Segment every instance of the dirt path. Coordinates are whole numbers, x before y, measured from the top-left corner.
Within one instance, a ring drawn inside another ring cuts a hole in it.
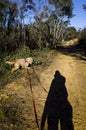
[[[85,130],[86,128],[86,108],[85,110],[86,104],[85,100],[86,90],[86,61],[82,60],[79,60],[71,56],[60,54],[62,53],[58,53],[53,59],[51,64],[50,65],[43,68],[35,68],[36,75],[34,73],[35,80],[32,79],[33,91],[34,93],[37,110],[39,122],[40,123],[41,118],[43,110],[43,109],[47,95],[47,93],[42,89],[41,85],[46,88],[47,91],[49,91],[49,88],[55,72],[57,70],[59,70],[62,75],[66,78],[66,86],[68,93],[68,99],[70,102],[72,106],[73,110],[73,114],[74,130]],[[36,130],[36,126],[33,108],[32,107],[32,98],[30,90],[28,82],[29,81],[25,79],[27,78],[21,77],[23,78],[19,79],[15,82],[13,82],[7,85],[3,91],[1,92],[2,94],[3,95],[7,93],[7,97],[5,98],[9,98],[9,95],[13,95],[13,97],[18,97],[16,98],[20,99],[21,104],[20,104],[22,107],[22,118],[24,122],[23,126],[26,126],[23,128],[22,126],[22,129],[19,126],[18,130],[32,130]],[[34,82],[37,80],[36,78],[37,75],[39,78],[41,83],[42,84]],[[12,123],[10,127],[12,129],[10,130],[14,130],[13,127]],[[9,130],[11,129],[7,129],[5,130]],[[31,73],[33,73],[32,70]],[[0,130],[2,130],[1,128]]]
[[[73,114],[74,120],[73,118],[75,130],[85,130],[86,128],[86,119],[85,121],[86,115],[86,108],[85,110],[86,104],[85,99],[86,93],[85,88],[86,90],[86,62],[81,60],[77,60],[76,58],[70,56],[59,54],[57,55],[59,56],[56,56],[53,62],[50,67],[41,74],[42,77],[40,78],[44,80],[41,81],[45,81],[44,85],[47,86],[49,86],[50,83],[55,71],[58,70],[62,73],[61,74],[65,76],[66,80],[66,85],[68,92],[68,96],[69,94],[68,98],[73,108]]]

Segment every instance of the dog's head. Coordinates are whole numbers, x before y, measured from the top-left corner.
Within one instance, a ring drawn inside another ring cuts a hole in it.
[[[33,62],[33,58],[31,57],[27,58],[26,57],[26,61],[30,64],[34,63]]]

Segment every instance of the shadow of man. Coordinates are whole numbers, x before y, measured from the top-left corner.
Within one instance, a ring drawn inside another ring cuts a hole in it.
[[[65,77],[61,75],[59,71],[56,71],[54,75],[54,78],[51,83],[50,89],[48,94],[47,99],[45,103],[44,111],[43,112],[41,122],[41,130],[45,129],[44,128],[45,122],[47,118],[48,128],[48,130],[58,130],[58,122],[60,119],[60,130],[74,130],[72,119],[72,107],[68,100],[67,101],[68,95],[65,85],[65,81],[66,81]]]

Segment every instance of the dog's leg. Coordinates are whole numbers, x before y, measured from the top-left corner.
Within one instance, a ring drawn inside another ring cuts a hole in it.
[[[30,68],[28,63],[26,61],[25,68],[25,69],[29,70]]]
[[[28,70],[31,68],[27,66],[27,67],[24,68]]]
[[[12,69],[12,73],[13,72],[19,69],[20,65],[19,67],[19,64],[14,64],[14,68]]]
[[[17,70],[18,69],[13,68],[12,71],[13,72]]]

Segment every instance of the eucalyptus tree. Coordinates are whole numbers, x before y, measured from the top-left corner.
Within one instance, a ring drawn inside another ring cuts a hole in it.
[[[48,41],[49,37],[48,39],[49,36],[49,29],[48,31],[49,27],[47,21],[47,20],[49,13],[49,7],[47,5],[47,0],[43,1],[41,0],[40,2],[39,0],[36,6],[36,11],[34,15],[35,23],[35,27],[37,28],[38,36],[38,43],[37,43],[39,48],[42,49],[42,48],[47,46],[48,44],[49,39]]]
[[[82,43],[82,46],[84,42],[84,49],[86,52],[86,27],[85,27],[81,30],[80,31],[80,43]],[[83,8],[86,13],[86,2],[84,5],[83,3]]]
[[[30,39],[35,39],[35,38],[37,35],[38,44],[41,49],[42,46],[46,46],[48,42],[52,47],[54,45],[59,41],[63,39],[64,39],[65,29],[72,15],[72,11],[73,7],[72,0],[34,0],[12,0],[14,1],[8,0],[0,0],[0,27],[4,27],[9,30],[8,32],[10,33],[7,33],[11,36],[10,39],[12,38],[14,39],[15,38],[18,42],[17,47],[19,43],[19,46],[23,46],[25,45],[27,41],[27,37],[28,37],[28,41],[33,41]],[[31,24],[30,28],[27,27],[29,26],[23,26],[25,25],[25,21],[27,21],[27,24]],[[33,18],[32,18],[34,23],[32,24],[30,20],[30,17],[35,17]],[[29,29],[31,31],[26,31]],[[12,35],[10,35],[11,31],[12,33]],[[28,32],[27,36],[26,33],[26,32]],[[33,34],[32,32],[33,29]],[[37,40],[33,40],[35,41]],[[36,32],[36,35],[35,34]],[[13,37],[14,35],[14,38]],[[20,40],[17,40],[18,39]]]
[[[27,26],[25,28],[25,21],[27,17],[27,22],[28,24],[29,22],[28,18],[29,20],[30,16],[29,17],[30,13],[33,13],[31,11],[35,10],[34,9],[34,4],[33,0],[17,0],[19,1],[15,0],[17,3],[18,7],[18,11],[19,15],[18,14],[19,18],[18,16],[19,20],[19,24],[20,36],[20,46],[24,46],[26,43],[26,35],[25,31]]]
[[[16,47],[25,45],[26,39],[24,27],[24,20],[26,17],[26,16],[29,12],[29,11],[33,9],[34,5],[33,1],[31,0],[12,0],[14,1],[10,0],[0,0],[0,31],[1,29],[0,35],[1,33],[0,37],[1,41],[0,42],[0,47],[1,45],[3,49],[4,46],[10,46],[7,48],[15,48],[15,45]],[[5,40],[4,38],[5,36]],[[5,44],[7,45],[4,45]]]
[[[64,34],[65,38],[64,36],[65,39],[65,40],[69,40],[74,38],[79,37],[78,34],[77,30],[73,27],[67,27],[66,30],[65,36]]]
[[[8,0],[2,0],[4,1],[0,0],[0,27],[5,27],[6,23],[7,15],[9,2]]]
[[[3,27],[8,29],[9,30],[10,29],[15,25],[17,17],[18,17],[18,12],[17,3],[15,2],[9,2],[9,0],[2,0],[4,1],[0,1],[0,7],[1,5],[0,12],[0,23],[2,27],[3,25]]]
[[[56,17],[53,17],[53,32],[52,30],[54,39],[53,41],[53,45],[55,45],[57,41],[59,41],[64,40],[65,28],[65,26],[66,28],[69,22],[69,19],[73,16],[72,12],[73,8],[73,5],[72,0],[48,0],[49,2],[52,6],[53,15],[52,15],[49,17],[54,16]]]
[[[50,45],[51,46],[55,46],[56,43],[60,41],[64,40],[65,29],[69,23],[70,18],[74,15],[72,15],[73,5],[72,0],[45,0],[44,2],[41,0],[39,3],[39,7],[38,11],[40,11],[36,13],[38,14],[34,16],[39,19],[36,19],[36,24],[37,22],[39,27],[40,26],[39,40],[41,39],[41,35],[42,36],[46,33],[44,32],[48,32],[46,34],[48,41]],[[47,27],[46,31],[43,31],[44,26],[44,22],[46,24],[45,27]],[[48,37],[47,35],[48,33]]]
[[[11,2],[8,0],[2,0],[4,1],[0,0],[0,8],[1,6],[0,11],[0,30],[1,28],[0,36],[0,40],[1,38],[0,43],[0,47],[1,49],[6,51],[7,50],[7,46],[9,46],[10,49],[12,44],[13,45],[12,41],[13,35],[10,35],[10,34],[13,30],[14,27],[16,23],[18,13],[17,6],[16,2]],[[10,44],[11,42],[11,46]],[[11,36],[8,36],[9,35]]]

